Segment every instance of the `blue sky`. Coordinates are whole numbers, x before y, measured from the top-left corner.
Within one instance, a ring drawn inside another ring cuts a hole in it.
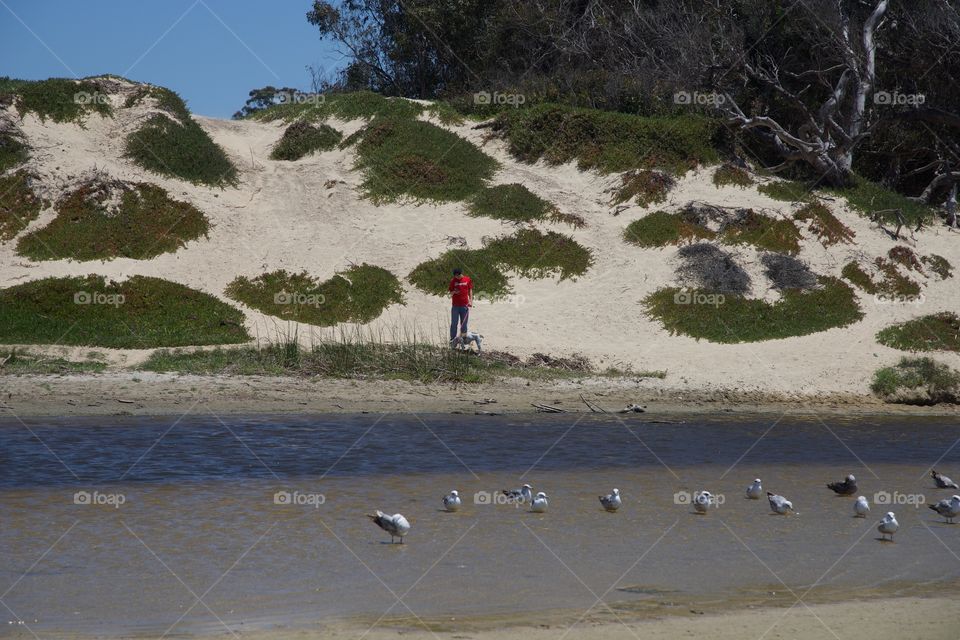
[[[308,0],[253,1],[249,0],[0,0],[0,75],[28,79],[83,76],[110,73],[171,88],[184,97],[193,113],[226,118],[242,106],[250,89],[267,85],[309,88],[307,64],[322,67],[331,74],[346,63],[333,44],[321,40],[316,29],[304,18],[312,3]]]

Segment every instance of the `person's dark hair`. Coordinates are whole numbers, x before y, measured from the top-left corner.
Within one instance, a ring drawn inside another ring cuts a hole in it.
[[[460,275],[462,274],[462,270],[458,268],[454,269],[453,270],[453,275],[455,276]]]

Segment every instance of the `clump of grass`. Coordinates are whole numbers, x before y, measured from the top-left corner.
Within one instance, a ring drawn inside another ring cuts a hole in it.
[[[523,161],[532,162],[542,159],[551,164],[560,164],[576,160],[581,170],[595,170],[605,173],[625,171],[639,168],[650,169],[657,168],[672,174],[682,174],[700,164],[716,161],[717,155],[712,142],[719,129],[718,121],[698,116],[646,117],[613,112],[569,107],[556,104],[545,103],[524,109],[511,109],[499,113],[493,128],[507,139],[511,153]]]
[[[403,292],[399,280],[387,270],[373,265],[355,265],[325,281],[314,278],[305,272],[294,274],[281,270],[263,274],[252,279],[240,276],[227,285],[226,295],[266,314],[319,326],[330,326],[343,322],[369,322],[379,316],[390,304],[403,304]]]
[[[877,281],[857,263],[852,261],[846,264],[840,273],[843,277],[866,293],[874,295],[894,296],[904,298],[918,296],[921,290],[920,285],[909,278],[901,274],[893,263],[879,257],[875,260],[874,265],[881,279]]]
[[[819,202],[811,202],[794,213],[793,219],[799,221],[807,221],[809,231],[816,235],[824,247],[829,247],[839,243],[849,244],[853,242],[856,233],[841,222],[831,211],[828,207]]]
[[[891,261],[904,267],[908,270],[923,273],[923,267],[919,258],[913,250],[905,246],[899,245],[891,248],[888,252],[888,257]]]
[[[716,233],[705,227],[694,222],[688,221],[682,213],[669,213],[662,211],[656,211],[638,220],[631,222],[624,231],[624,240],[638,246],[648,248],[691,243],[701,240],[714,238]]]
[[[342,138],[342,133],[326,124],[315,126],[305,121],[298,121],[289,126],[271,151],[270,158],[274,160],[285,160],[294,161],[318,151],[327,151],[336,147]]]
[[[53,277],[32,281],[0,290],[0,306],[4,311],[4,322],[0,324],[0,344],[52,344],[94,346],[110,348],[144,348],[243,343],[251,339],[244,328],[242,312],[210,295],[173,282],[157,278],[134,276],[122,282],[108,282],[101,276],[92,275],[73,277]]]
[[[144,183],[130,184],[117,181],[91,180],[68,194],[56,204],[57,217],[47,225],[20,238],[17,245],[18,254],[37,260],[52,260],[68,258],[81,261],[123,257],[141,260],[149,259],[164,253],[177,251],[189,241],[208,235],[209,224],[204,214],[190,204],[170,199],[163,188]]]
[[[557,212],[556,207],[546,200],[538,196],[521,184],[515,183],[482,188],[472,199],[468,205],[467,214],[473,217],[486,217],[513,222],[530,222],[545,219]]]
[[[430,115],[438,119],[444,126],[457,126],[462,125],[465,121],[465,117],[450,104],[446,102],[438,101],[429,105],[426,110]]]
[[[729,163],[724,163],[715,170],[712,179],[715,186],[720,187],[730,185],[745,188],[754,184],[754,181],[745,169]]]
[[[45,202],[35,194],[30,183],[37,178],[23,169],[10,175],[0,175],[0,243],[10,240],[26,227],[31,221],[37,218],[41,209],[45,206]]]
[[[669,332],[720,343],[754,342],[806,335],[849,325],[860,320],[863,316],[851,288],[835,278],[820,276],[820,288],[804,291],[795,289],[785,290],[780,300],[773,303],[734,295],[712,295],[706,291],[682,291],[675,288],[665,288],[652,293],[644,301],[648,313],[661,322]]]
[[[27,146],[20,136],[12,132],[0,130],[0,174],[12,168],[25,162],[28,157]]]
[[[945,258],[936,254],[930,254],[929,256],[925,256],[922,258],[922,262],[927,265],[931,272],[935,273],[942,281],[951,277],[952,277],[953,269],[952,264]]]
[[[238,171],[227,155],[191,117],[183,100],[173,90],[157,87],[147,87],[139,99],[150,97],[157,101],[157,107],[164,112],[155,114],[127,136],[125,154],[143,168],[165,176],[178,178],[197,184],[220,186],[237,184]]]
[[[810,187],[803,182],[786,180],[781,180],[759,185],[758,190],[761,193],[769,197],[780,201],[791,202],[806,202],[810,201]]]
[[[453,268],[459,268],[474,281],[475,294],[479,298],[495,298],[511,293],[506,271],[514,271],[526,278],[541,278],[558,275],[561,280],[576,277],[586,273],[593,261],[592,253],[570,237],[553,232],[542,233],[533,229],[523,229],[511,236],[495,239],[482,249],[456,249],[448,251],[439,257],[420,264],[407,276],[410,282],[425,292],[436,295],[447,295],[447,288]]]
[[[345,144],[356,141],[357,157],[355,167],[363,172],[364,178],[361,188],[367,197],[378,203],[394,201],[405,195],[417,200],[438,201],[455,201],[467,199],[479,192],[498,166],[496,161],[465,139],[440,127],[424,121],[393,117],[375,119],[363,129],[361,135],[344,140]]]
[[[879,219],[885,223],[894,225],[898,224],[894,211],[899,210],[907,224],[911,226],[931,221],[934,217],[933,209],[924,204],[910,199],[894,191],[855,175],[852,186],[845,188],[830,188],[824,190],[846,199],[851,208],[868,217],[872,218],[879,212],[887,212],[880,215]]]
[[[766,253],[760,258],[765,270],[765,274],[771,281],[775,289],[780,291],[791,290],[810,290],[817,286],[818,282],[816,274],[812,272],[806,263],[790,255],[773,253]]]
[[[694,289],[739,296],[749,292],[751,280],[749,274],[737,263],[735,256],[707,242],[702,242],[682,247],[678,252],[681,263],[677,270],[677,275],[683,284]]]
[[[661,171],[642,169],[644,170],[629,171],[623,175],[621,187],[615,191],[612,203],[617,204],[634,199],[639,206],[645,207],[651,204],[665,202],[668,191],[676,184],[676,180],[671,176]]]
[[[801,238],[799,231],[794,223],[788,219],[774,218],[755,212],[751,208],[740,212],[737,218],[724,226],[721,234],[722,242],[729,244],[746,244],[770,251],[794,254],[799,253],[800,249],[799,242]]]
[[[16,95],[15,105],[21,117],[28,113],[35,113],[43,122],[48,118],[57,123],[72,122],[81,123],[88,113],[94,112],[104,117],[112,116],[112,110],[108,97],[100,91],[99,85],[95,81],[52,78],[47,80],[17,84],[12,88]]]
[[[906,322],[893,325],[878,332],[876,338],[878,342],[892,348],[908,351],[934,351],[938,350],[960,352],[960,316],[951,312],[942,312],[922,316]]]
[[[881,368],[875,372],[870,388],[876,394],[888,402],[922,405],[934,405],[942,403],[960,404],[960,373],[947,365],[928,358],[910,358],[904,357],[895,366]]]
[[[401,98],[392,98],[368,91],[328,94],[298,94],[284,102],[253,113],[248,117],[263,121],[283,120],[287,122],[302,120],[313,122],[325,120],[330,117],[336,117],[342,120],[371,119],[378,117],[393,117],[405,119],[414,119],[424,111],[425,107],[419,103]],[[442,121],[451,117],[449,110],[438,107],[435,112]]]
[[[14,349],[7,351],[0,349],[0,375],[36,375],[98,373],[104,371],[107,366],[104,362],[93,360],[69,360],[57,357],[51,357],[20,351]]]

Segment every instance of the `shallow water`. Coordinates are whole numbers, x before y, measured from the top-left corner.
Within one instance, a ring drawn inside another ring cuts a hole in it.
[[[277,623],[306,624],[338,617],[508,615],[539,609],[586,609],[601,600],[629,607],[650,601],[736,598],[744,594],[822,588],[841,594],[880,593],[895,595],[918,585],[952,585],[960,576],[960,526],[950,526],[923,505],[951,493],[935,489],[927,476],[930,466],[960,477],[960,430],[953,419],[884,420],[696,418],[681,424],[650,424],[642,417],[357,416],[149,419],[35,419],[0,422],[0,589],[8,620],[22,619],[34,633],[152,634],[236,630]],[[550,495],[550,512],[535,515],[515,505],[475,504],[474,494],[519,486],[525,481]],[[864,496],[885,490],[900,505],[876,506],[868,519],[852,518],[852,498],[835,497],[823,485],[854,472]],[[799,516],[772,516],[765,501],[747,501],[742,490],[755,477],[793,501]],[[375,509],[404,513],[414,527],[403,545],[395,545],[363,515]],[[682,495],[703,487],[723,497],[724,503],[703,516],[693,514]],[[886,510],[896,511],[901,527],[894,544],[878,542],[875,524]],[[617,486],[625,501],[619,514],[604,513],[596,496]],[[456,487],[466,503],[458,514],[440,512],[440,497]],[[276,492],[293,499],[278,505]],[[21,625],[3,625],[2,635]]]

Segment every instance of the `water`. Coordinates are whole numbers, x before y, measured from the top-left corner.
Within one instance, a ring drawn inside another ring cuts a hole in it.
[[[810,585],[840,595],[908,593],[919,587],[952,589],[960,574],[960,532],[917,501],[941,499],[951,493],[934,489],[927,475],[931,465],[954,477],[960,476],[960,432],[954,419],[881,420],[700,418],[681,424],[649,424],[643,418],[549,416],[515,417],[360,415],[356,416],[149,419],[145,418],[39,419],[0,422],[0,589],[7,619],[23,619],[33,632],[107,635],[222,632],[278,624],[307,625],[337,618],[511,615],[535,610],[586,609],[601,599],[627,610],[644,605],[733,600],[761,602],[773,592],[802,594]],[[852,498],[834,497],[823,484],[854,472],[865,496],[885,490],[898,505],[877,506],[866,520],[852,518]],[[475,504],[475,497],[525,483],[548,492],[552,507],[542,516],[511,505]],[[754,477],[794,501],[799,517],[774,517],[764,501],[746,501],[742,491]],[[404,545],[394,545],[363,516],[374,509],[404,513],[414,526]],[[701,487],[723,496],[724,504],[700,517],[678,500]],[[887,509],[895,511],[902,526],[894,545],[877,542],[876,522]],[[603,513],[596,496],[617,486],[625,503],[618,514]],[[440,497],[456,487],[466,503],[458,514],[440,512]],[[18,634],[22,624],[0,627],[0,634]]]

